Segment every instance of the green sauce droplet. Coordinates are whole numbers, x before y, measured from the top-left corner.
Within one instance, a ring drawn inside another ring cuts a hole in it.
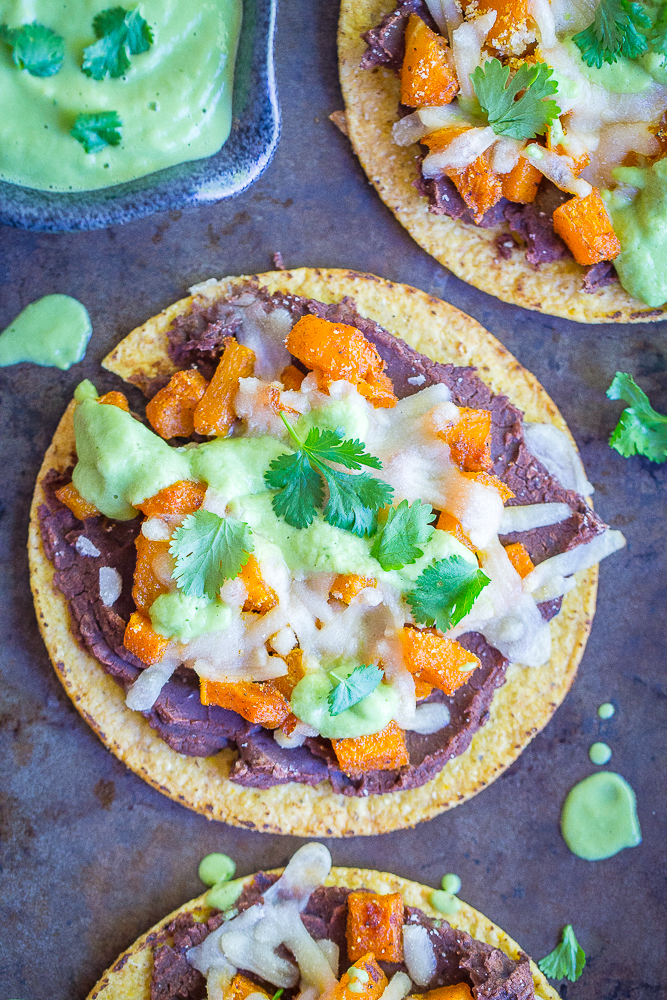
[[[446,914],[453,914],[459,911],[461,904],[457,898],[448,891],[440,890],[433,890],[429,896],[429,901],[431,905],[440,912]]]
[[[223,911],[227,910],[232,907],[242,892],[245,881],[244,877],[232,881],[217,883],[206,895],[206,901],[208,905]]]
[[[636,797],[630,785],[619,774],[604,771],[593,774],[573,787],[566,798],[561,815],[561,825],[562,833],[568,847],[576,856],[588,860],[599,860],[614,856],[624,848],[636,846],[641,842],[641,831],[636,812]]]
[[[235,873],[236,868],[235,863],[230,857],[222,853],[211,853],[203,858],[199,865],[198,874],[201,881],[207,885],[212,886],[218,883],[229,881]]]
[[[441,883],[443,890],[451,894],[455,895],[461,890],[461,880],[455,873],[450,873],[443,876]]]
[[[609,746],[603,742],[594,742],[589,749],[589,757],[593,764],[600,765],[605,765],[611,758],[612,752]]]
[[[92,326],[87,310],[78,300],[66,295],[55,294],[46,296],[27,306],[5,330],[0,336],[0,367],[26,362],[67,370],[83,359],[92,331]]]
[[[615,709],[612,703],[607,702],[600,705],[597,711],[599,717],[604,720],[611,718],[615,713]]]

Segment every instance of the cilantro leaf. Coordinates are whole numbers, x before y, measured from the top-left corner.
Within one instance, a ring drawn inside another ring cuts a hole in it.
[[[418,578],[414,589],[407,597],[407,601],[411,608],[415,622],[430,627],[435,626],[444,631],[457,624],[471,609],[475,600],[490,580],[479,568],[460,555],[456,554],[441,560],[436,561],[427,567]]]
[[[84,49],[82,68],[84,74],[98,81],[103,79],[108,73],[111,78],[121,77],[126,73],[130,65],[130,55],[137,55],[147,51],[153,42],[152,29],[139,13],[138,9],[131,11],[119,6],[101,11],[93,20],[93,29],[98,40]]]
[[[651,405],[647,396],[629,374],[617,372],[607,392],[609,399],[621,399],[630,404],[622,413],[618,423],[608,443],[624,457],[639,454],[658,464],[667,461],[667,417],[655,411]]]
[[[410,507],[407,500],[403,500],[396,508],[390,508],[386,521],[375,539],[371,553],[378,561],[384,570],[396,570],[413,563],[424,554],[420,547],[430,539],[434,530],[431,524],[433,509],[429,504],[416,500]]]
[[[586,963],[586,956],[584,951],[578,943],[571,924],[567,924],[563,931],[561,943],[548,955],[538,962],[539,969],[548,977],[554,979],[567,978],[574,983],[580,977]]]
[[[169,550],[176,562],[174,576],[180,589],[187,595],[200,598],[206,596],[212,600],[217,596],[224,580],[236,578],[254,549],[249,526],[245,523],[229,517],[223,518],[212,512],[200,509],[193,514],[188,515],[173,534]]]
[[[12,29],[0,24],[0,39],[11,46],[13,61],[19,69],[25,69],[33,76],[43,78],[55,75],[61,68],[65,53],[65,47],[63,38],[47,27],[35,21],[30,24],[25,24],[18,28]]]
[[[509,66],[504,67],[498,59],[492,59],[477,67],[471,77],[475,92],[480,105],[487,114],[489,124],[497,135],[509,136],[518,140],[533,138],[545,132],[550,123],[560,115],[560,109],[556,101],[544,99],[557,91],[557,82],[552,74],[552,69],[543,63],[535,64],[522,63],[508,85]],[[516,97],[523,90],[522,96]]]
[[[652,25],[648,35],[650,47],[653,51],[663,56],[663,66],[667,65],[667,6],[663,3],[658,9],[652,20]]]
[[[651,27],[651,21],[641,4],[630,0],[601,0],[596,8],[594,22],[586,28],[573,36],[573,40],[580,50],[584,62],[589,66],[600,68],[605,63],[611,64],[617,61],[620,54],[633,60],[646,51],[648,44],[645,35],[636,29]]]
[[[339,682],[328,695],[329,714],[335,717],[360,702],[378,687],[384,672],[377,666],[372,664],[356,666],[347,678],[340,678],[332,671],[333,675]]]
[[[303,442],[282,413],[283,420],[296,447],[294,455],[282,455],[272,461],[263,477],[269,488],[277,491],[272,498],[273,511],[293,527],[304,528],[311,524],[318,509],[322,509],[324,501],[323,481],[327,484],[329,495],[323,510],[324,519],[334,526],[348,530],[361,537],[370,534],[376,527],[378,509],[391,501],[394,488],[364,472],[355,476],[324,463],[333,462],[358,471],[363,465],[381,469],[381,461],[364,451],[365,445],[357,440],[343,440],[342,432],[312,428]]]
[[[105,111],[103,112],[83,113],[79,114],[70,133],[75,139],[81,143],[88,154],[98,152],[108,145],[115,146],[121,143],[121,135],[122,121],[117,112],[113,111]]]

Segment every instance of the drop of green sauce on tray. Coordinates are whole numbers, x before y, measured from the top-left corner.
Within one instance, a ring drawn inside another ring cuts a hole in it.
[[[612,753],[611,749],[605,742],[594,742],[589,749],[589,757],[593,764],[600,765],[604,765],[611,759]]]
[[[597,713],[600,719],[606,720],[612,717],[615,713],[615,709],[612,703],[607,702],[602,704],[598,708]]]
[[[586,860],[600,860],[614,856],[624,848],[636,846],[641,843],[641,831],[636,811],[636,798],[632,787],[618,773],[603,771],[591,775],[573,787],[566,798],[561,815],[561,827],[563,836],[568,847],[576,856]]]
[[[91,320],[84,305],[68,295],[55,294],[46,296],[28,305],[0,335],[0,367],[26,362],[67,370],[83,358],[92,332]]]

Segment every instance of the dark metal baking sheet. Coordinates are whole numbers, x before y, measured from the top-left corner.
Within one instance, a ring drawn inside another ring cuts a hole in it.
[[[540,379],[562,409],[582,450],[601,515],[626,533],[629,547],[602,565],[598,613],[576,684],[555,717],[504,776],[470,802],[412,831],[328,844],[337,863],[384,868],[435,886],[447,870],[461,874],[462,896],[506,929],[536,958],[551,950],[564,923],[572,922],[589,957],[583,978],[560,989],[566,1000],[652,1000],[667,996],[667,922],[665,918],[665,578],[665,467],[620,457],[605,444],[620,407],[605,400],[604,391],[616,369],[634,372],[662,410],[667,411],[667,325],[583,326],[506,306],[455,279],[416,246],[375,196],[344,138],[326,117],[342,106],[335,70],[336,4],[284,0],[279,18],[277,54],[285,133],[273,164],[257,185],[235,200],[183,214],[172,212],[111,230],[69,235],[34,234],[0,227],[0,327],[40,294],[63,291],[81,299],[90,310],[95,330],[85,362],[66,373],[25,365],[0,371],[0,501],[1,757],[0,895],[0,999],[83,998],[107,965],[152,923],[201,890],[195,871],[200,857],[211,850],[228,851],[243,874],[285,861],[300,841],[246,832],[209,822],[162,797],[129,772],[106,751],[69,703],[51,668],[32,613],[25,546],[31,490],[42,456],[77,381],[88,376],[107,389],[117,381],[98,367],[101,357],[129,330],[183,294],[188,285],[210,276],[270,270],[272,252],[281,251],[287,265],[347,266],[413,284],[456,304],[482,322]],[[573,783],[593,770],[586,750],[601,734],[614,750],[611,764],[636,788],[644,842],[610,860],[590,864],[571,855],[558,834],[560,803]],[[619,709],[612,720],[600,724],[595,708],[611,698]]]

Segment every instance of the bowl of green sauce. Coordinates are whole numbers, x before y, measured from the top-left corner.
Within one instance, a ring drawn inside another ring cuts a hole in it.
[[[274,74],[273,51],[277,0],[139,0],[124,0],[127,6],[112,6],[109,0],[32,0],[29,20],[21,18],[21,6],[9,0],[0,0],[0,223],[41,231],[87,230],[126,222],[155,212],[218,201],[243,191],[259,177],[271,160],[280,136],[280,114]]]

